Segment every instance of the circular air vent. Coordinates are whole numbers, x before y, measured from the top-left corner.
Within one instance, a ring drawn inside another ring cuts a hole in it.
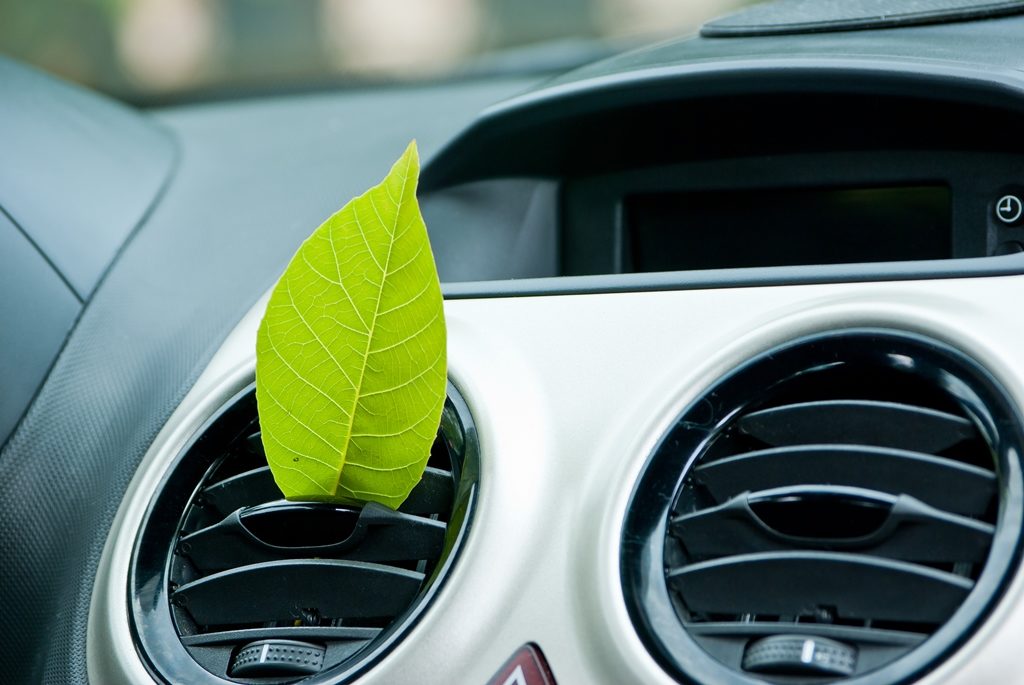
[[[424,477],[398,511],[373,503],[360,507],[284,501],[274,482],[263,454],[253,387],[236,396],[200,432],[171,469],[146,516],[133,557],[130,586],[134,627],[141,648],[153,671],[172,683],[277,683],[306,678],[305,683],[342,683],[376,662],[410,628],[440,586],[455,557],[467,527],[475,497],[477,472],[475,435],[465,405],[451,385],[449,395]]]
[[[968,636],[999,594],[1017,560],[1022,517],[1021,424],[1014,406],[988,372],[947,345],[915,335],[878,330],[851,330],[813,336],[765,353],[727,376],[686,409],[652,455],[632,497],[624,531],[621,564],[626,597],[634,623],[653,654],[681,681],[705,683],[896,683],[921,673]]]

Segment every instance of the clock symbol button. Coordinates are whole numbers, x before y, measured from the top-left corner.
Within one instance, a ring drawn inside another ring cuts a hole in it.
[[[996,204],[996,214],[999,220],[1006,224],[1014,224],[1019,220],[1024,212],[1024,206],[1021,199],[1015,195],[1008,194],[1001,197]]]

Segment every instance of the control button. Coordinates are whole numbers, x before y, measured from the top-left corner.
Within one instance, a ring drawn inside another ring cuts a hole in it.
[[[1000,221],[1007,224],[1012,224],[1018,221],[1024,212],[1024,205],[1019,197],[1011,194],[1007,194],[1000,198],[996,205],[996,214]]]
[[[540,650],[536,645],[531,643],[523,646],[516,651],[513,655],[490,680],[488,685],[555,685],[555,681]]]
[[[268,639],[250,643],[241,648],[231,661],[228,674],[232,678],[297,678],[319,673],[323,666],[326,649],[318,645],[300,641],[281,639]]]

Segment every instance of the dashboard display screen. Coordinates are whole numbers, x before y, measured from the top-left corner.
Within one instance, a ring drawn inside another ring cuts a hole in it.
[[[766,189],[701,192],[666,192],[626,195],[623,206],[626,237],[623,269],[628,272],[665,271],[936,259],[952,258],[951,194],[948,185],[845,189]]]

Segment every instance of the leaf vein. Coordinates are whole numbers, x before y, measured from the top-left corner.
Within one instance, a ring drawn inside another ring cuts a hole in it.
[[[324,436],[297,417],[264,387],[264,394],[289,417],[293,421],[298,425],[305,429],[328,447],[334,449],[333,445]],[[337,470],[335,467],[329,464],[325,464],[333,470]]]
[[[266,338],[277,357],[292,374],[306,385],[312,388],[329,401],[340,411],[346,416],[350,414],[331,396],[318,386],[309,381],[290,364],[285,356],[281,354],[277,347],[269,330],[268,329]]]
[[[365,393],[362,396],[363,398],[373,396],[392,393],[396,391],[409,386],[426,376],[430,372],[437,372],[436,367],[442,356],[440,353],[432,363],[414,376],[394,386],[378,390]]]
[[[314,339],[319,343],[326,353],[332,360],[337,368],[345,377],[352,386],[355,387],[351,379],[341,363],[337,359],[333,354],[330,349],[319,336],[305,318],[296,303],[291,292],[290,286],[286,283],[286,292],[292,307],[309,332],[313,335]]]

